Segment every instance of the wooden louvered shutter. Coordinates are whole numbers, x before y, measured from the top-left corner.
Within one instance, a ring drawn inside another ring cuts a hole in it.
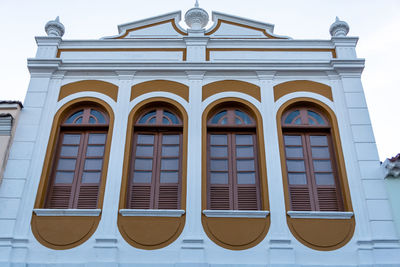
[[[291,204],[291,209],[295,211],[306,211],[315,210],[314,202],[312,199],[312,190],[311,183],[307,169],[307,153],[304,136],[300,134],[285,134],[284,137],[286,161],[287,172],[289,188],[289,192]]]
[[[307,142],[311,175],[312,175],[316,190],[316,194],[315,198],[316,202],[317,210],[324,211],[338,211],[343,210],[340,191],[338,193],[338,181],[334,178],[337,177],[333,158],[333,151],[330,142],[329,135],[325,134],[307,134],[306,138]]]
[[[147,133],[137,133],[134,138],[133,154],[134,154],[132,165],[133,172],[131,177],[130,189],[128,193],[128,201],[127,206],[131,209],[149,209],[153,207],[154,190],[152,190],[156,165],[157,145],[157,139],[155,134]]]
[[[73,205],[74,195],[73,187],[79,173],[79,163],[82,152],[84,141],[84,134],[77,132],[62,132],[60,135],[60,141],[57,149],[54,169],[52,182],[49,189],[46,204],[46,208],[63,209],[72,208]]]
[[[256,141],[255,134],[232,134],[231,136],[233,164],[233,183],[235,191],[234,194],[235,203],[234,208],[240,210],[259,210],[260,208],[259,190],[258,183],[259,185],[256,147]]]
[[[159,145],[157,161],[158,165],[157,172],[157,178],[155,189],[156,203],[155,208],[160,209],[180,209],[180,193],[181,167],[181,147],[182,139],[180,134],[171,134],[173,133],[164,134],[160,133],[158,137],[159,138],[158,143]]]
[[[228,210],[233,209],[233,204],[232,197],[233,193],[230,184],[230,179],[229,156],[229,148],[228,134],[209,134],[208,146],[208,174],[209,178],[208,187],[208,208],[214,210]]]
[[[98,197],[104,158],[105,145],[107,136],[107,132],[90,132],[85,134],[84,146],[79,173],[80,178],[77,182],[75,201],[76,202],[75,206],[79,209],[92,209],[97,207]]]

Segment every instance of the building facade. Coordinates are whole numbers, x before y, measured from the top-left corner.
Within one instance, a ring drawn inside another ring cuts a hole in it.
[[[0,187],[0,266],[400,266],[400,245],[386,191],[360,77],[364,67],[364,60],[357,57],[355,49],[358,37],[347,37],[348,24],[338,19],[330,27],[331,40],[296,40],[273,33],[274,25],[217,12],[212,13],[213,26],[205,30],[209,17],[207,12],[196,6],[185,13],[186,30],[180,27],[181,13],[175,12],[118,26],[119,35],[95,40],[63,40],[64,28],[58,18],[46,24],[47,36],[36,37],[38,47],[36,57],[28,59],[31,80],[4,176],[10,185]]]

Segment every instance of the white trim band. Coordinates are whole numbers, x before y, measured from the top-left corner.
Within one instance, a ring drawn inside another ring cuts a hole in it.
[[[185,215],[185,210],[177,210],[157,209],[120,209],[119,212],[122,216],[141,216],[162,217],[181,217],[184,213]]]
[[[203,210],[203,214],[207,217],[223,217],[244,218],[264,218],[268,216],[269,215],[269,211],[254,211],[234,210]]]
[[[99,216],[101,212],[101,209],[33,209],[33,212],[38,216]]]
[[[288,211],[287,214],[292,218],[305,218],[326,219],[351,219],[355,213],[351,212],[346,212],[316,211]]]

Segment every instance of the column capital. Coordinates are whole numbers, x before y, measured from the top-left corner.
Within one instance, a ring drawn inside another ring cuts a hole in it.
[[[186,71],[186,73],[188,77],[189,80],[197,80],[199,81],[203,79],[206,72],[207,71]]]
[[[132,80],[134,78],[136,71],[116,71],[114,72],[118,75],[118,79],[121,80]]]
[[[257,76],[260,81],[267,80],[271,80],[275,77],[276,73],[276,71],[256,71]]]

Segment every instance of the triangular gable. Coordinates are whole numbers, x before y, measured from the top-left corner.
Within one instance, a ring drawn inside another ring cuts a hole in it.
[[[105,37],[102,39],[125,39],[148,38],[180,38],[183,36],[187,35],[186,31],[180,27],[178,23],[180,22],[181,18],[181,11],[177,11],[166,14],[142,20],[128,23],[124,24],[118,26],[119,33],[117,36]]]
[[[214,21],[214,25],[206,31],[205,35],[214,38],[255,38],[278,39],[291,39],[288,37],[275,35],[273,32],[274,28],[274,24],[265,23],[252,20],[235,16],[213,11],[212,14],[212,20]]]

